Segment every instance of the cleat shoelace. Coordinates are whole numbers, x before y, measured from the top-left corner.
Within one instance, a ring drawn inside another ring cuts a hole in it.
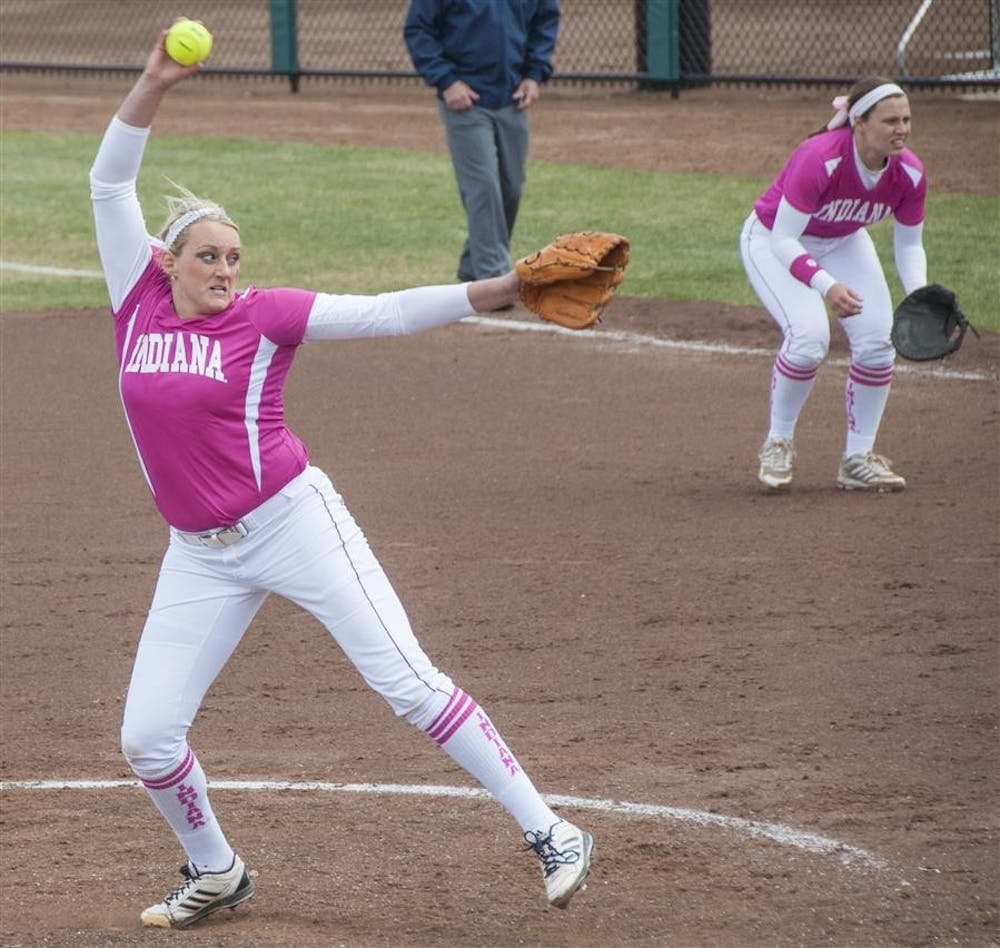
[[[784,469],[789,466],[793,451],[789,444],[775,440],[767,443],[760,453],[760,461],[767,467]]]
[[[179,872],[186,880],[164,899],[164,903],[169,905],[178,902],[182,901],[186,894],[193,886],[197,884],[197,879],[187,864],[180,866]]]
[[[892,475],[891,466],[891,462],[883,456],[873,454],[868,456],[868,463],[878,476]]]
[[[874,454],[869,454],[863,458],[862,462],[854,466],[851,472],[859,479],[871,482],[887,477],[896,477],[891,469],[891,461],[883,456]]]
[[[552,843],[552,829],[545,836],[541,832],[529,831],[524,834],[528,849],[532,849],[538,856],[542,863],[543,873],[546,878],[558,870],[561,866],[574,864],[579,861],[581,855],[579,849],[568,849],[560,851]]]

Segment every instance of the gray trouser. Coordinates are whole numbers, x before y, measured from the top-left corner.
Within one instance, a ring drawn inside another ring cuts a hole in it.
[[[528,143],[528,114],[511,106],[496,110],[475,106],[463,112],[450,111],[439,99],[439,105],[460,196],[466,213],[468,233],[458,266],[458,280],[466,281],[502,275],[511,268],[510,242],[523,189]]]

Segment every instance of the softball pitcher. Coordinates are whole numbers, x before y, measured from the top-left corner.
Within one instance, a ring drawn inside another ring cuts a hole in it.
[[[144,477],[169,530],[169,541],[135,659],[122,724],[122,752],[187,854],[181,885],[140,914],[144,926],[181,927],[252,897],[255,882],[223,831],[210,802],[205,774],[186,738],[200,705],[268,594],[275,591],[308,610],[324,625],[370,686],[490,791],[515,819],[541,863],[548,901],[562,908],[582,885],[590,866],[593,838],[548,808],[483,708],[430,661],[413,634],[406,613],[367,542],[326,475],[310,464],[306,448],[284,423],[282,390],[298,346],[309,341],[419,332],[516,301],[521,286],[515,273],[462,285],[422,287],[370,297],[335,295],[297,289],[237,290],[242,246],[238,229],[222,208],[186,192],[169,202],[168,218],[157,240],[148,235],[135,185],[152,122],[166,91],[198,70],[177,64],[165,54],[163,33],[102,139],[90,176],[97,242],[111,300],[122,405]]]
[[[793,481],[794,429],[831,342],[827,306],[845,331],[851,354],[845,392],[846,440],[837,475],[838,487],[849,490],[900,491],[906,480],[892,470],[890,460],[873,452],[892,381],[895,353],[891,341],[892,301],[879,259],[866,228],[890,216],[894,217],[894,254],[897,271],[906,293],[927,284],[927,263],[922,241],[926,184],[924,169],[916,155],[905,147],[912,126],[909,100],[899,85],[872,77],[858,82],[847,96],[834,99],[835,114],[826,127],[801,143],[757,202],[742,228],[741,255],[750,283],[784,335],[771,370],[770,429],[759,454],[759,480],[770,488],[784,489]]]

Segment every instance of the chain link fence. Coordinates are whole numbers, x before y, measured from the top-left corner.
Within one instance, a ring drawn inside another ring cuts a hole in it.
[[[711,83],[848,83],[863,75],[876,74],[924,87],[1000,88],[998,45],[998,0],[563,0],[554,83],[624,83],[646,88],[680,88]],[[402,36],[405,0],[185,0],[185,14],[205,21],[217,39],[206,73],[286,78],[295,89],[302,80],[337,77],[417,82]],[[154,0],[0,0],[0,70],[136,71],[142,67],[152,36],[165,25],[163,4]]]

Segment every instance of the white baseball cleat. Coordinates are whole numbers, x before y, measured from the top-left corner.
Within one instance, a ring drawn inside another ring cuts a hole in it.
[[[551,826],[548,831],[528,831],[523,835],[527,843],[540,859],[548,901],[555,907],[566,908],[575,893],[585,888],[584,881],[590,869],[593,846],[593,839],[591,835],[565,820],[561,820]]]
[[[779,437],[773,437],[766,440],[760,450],[758,456],[760,463],[758,479],[767,486],[774,489],[782,489],[791,483],[793,477],[792,470],[795,454],[792,440]]]
[[[905,479],[891,470],[891,461],[884,457],[869,452],[853,454],[841,460],[837,477],[838,488],[849,490],[862,490],[876,492],[891,492],[902,491],[906,485]]]
[[[142,925],[148,927],[181,928],[186,927],[220,909],[231,908],[251,898],[255,890],[255,885],[240,857],[234,855],[234,862],[229,870],[219,873],[200,873],[190,864],[181,867],[180,872],[185,878],[185,882],[159,902],[143,911],[140,917]]]

